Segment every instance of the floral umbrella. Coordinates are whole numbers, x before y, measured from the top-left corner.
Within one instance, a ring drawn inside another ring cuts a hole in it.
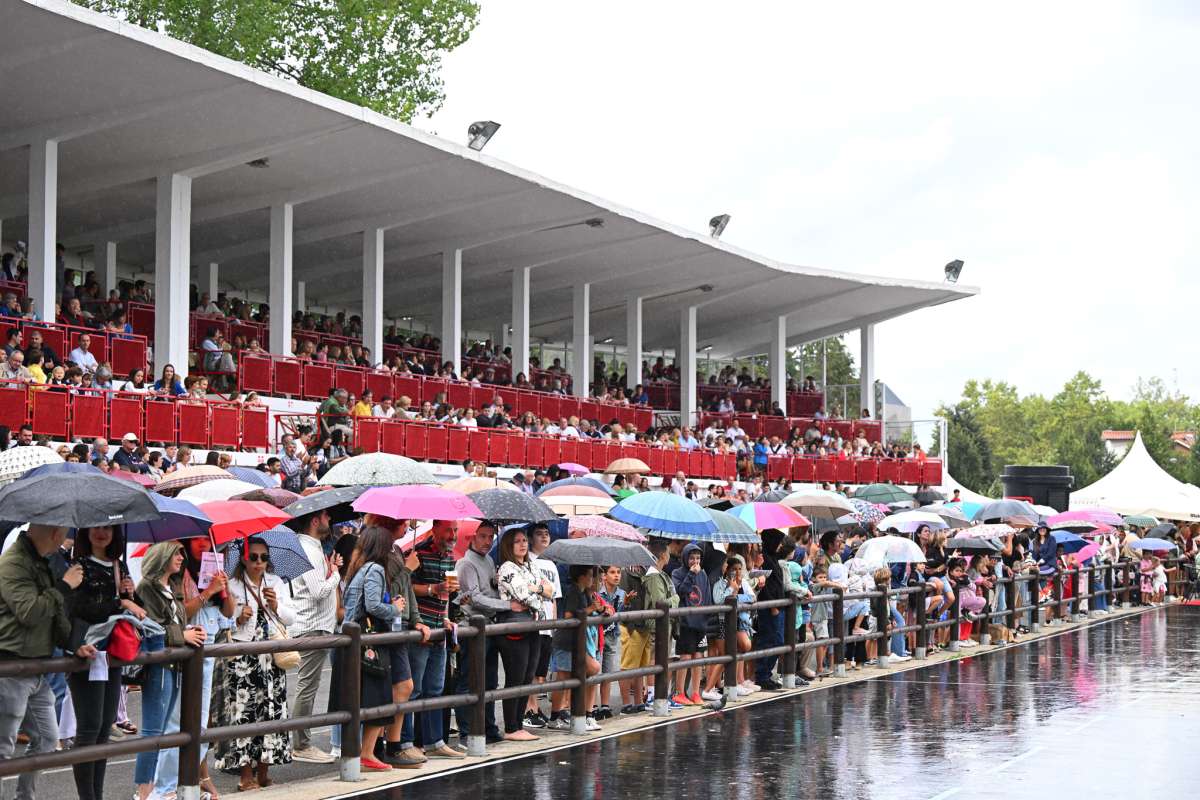
[[[437,486],[438,482],[425,466],[411,459],[393,454],[376,452],[351,457],[334,466],[318,481],[318,485],[341,486],[367,485],[372,486],[392,486],[420,484]]]
[[[568,534],[580,534],[584,536],[595,536],[625,540],[643,543],[647,541],[646,537],[630,525],[598,515],[585,515],[571,518],[568,523]]]

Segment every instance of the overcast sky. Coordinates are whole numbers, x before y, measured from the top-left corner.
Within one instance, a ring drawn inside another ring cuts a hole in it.
[[[459,140],[473,119],[496,119],[504,126],[488,146],[490,154],[671,222],[701,230],[716,213],[732,214],[725,241],[794,264],[938,281],[948,259],[965,259],[962,282],[982,287],[982,295],[877,326],[877,373],[921,418],[958,397],[967,378],[1009,379],[1026,392],[1054,393],[1077,368],[1100,377],[1113,398],[1128,397],[1138,377],[1157,375],[1188,394],[1200,394],[1200,360],[1191,357],[1196,303],[1200,170],[1197,165],[1200,6],[1183,0],[1131,3],[921,4],[820,4],[805,2],[577,2],[573,0],[484,0],[480,23],[470,41],[444,62],[448,99],[442,111],[419,126]]]

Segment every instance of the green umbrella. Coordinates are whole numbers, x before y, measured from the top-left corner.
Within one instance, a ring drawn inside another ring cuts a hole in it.
[[[859,488],[854,493],[853,498],[873,503],[888,504],[907,502],[914,502],[914,496],[897,486],[890,484],[876,483]]]
[[[1161,523],[1158,519],[1149,515],[1131,515],[1122,517],[1126,525],[1135,526],[1142,528],[1151,528]]]

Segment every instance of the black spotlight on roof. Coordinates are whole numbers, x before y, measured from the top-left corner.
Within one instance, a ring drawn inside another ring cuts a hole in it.
[[[709,223],[710,235],[714,238],[719,238],[727,226],[730,220],[730,214],[721,214],[710,219]]]
[[[501,127],[499,123],[492,121],[478,121],[471,124],[468,129],[468,148],[478,151],[481,151],[498,130]]]
[[[949,283],[957,283],[964,265],[963,260],[953,260],[944,266],[945,281]]]

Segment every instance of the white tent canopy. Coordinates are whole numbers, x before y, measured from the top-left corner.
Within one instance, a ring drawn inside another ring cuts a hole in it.
[[[1157,464],[1146,449],[1139,431],[1131,447],[1120,463],[1109,473],[1094,483],[1071,494],[1070,507],[1076,509],[1098,506],[1108,507],[1122,514],[1147,514],[1162,518],[1181,520],[1200,520],[1200,490],[1171,476]]]
[[[960,492],[960,499],[965,502],[984,504],[993,502],[993,499],[974,492],[963,486],[946,471],[943,476],[943,481],[939,491],[951,497],[956,489]]]

